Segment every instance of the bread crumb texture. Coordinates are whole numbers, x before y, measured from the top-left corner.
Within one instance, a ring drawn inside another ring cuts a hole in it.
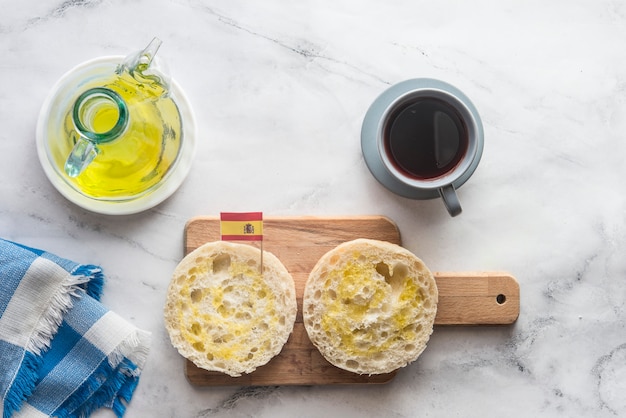
[[[168,291],[164,312],[165,323],[172,343],[182,355],[198,366],[207,370],[222,372],[234,377],[254,371],[258,367],[265,364],[281,351],[293,329],[297,309],[294,280],[281,262],[272,254],[265,250],[263,260],[263,275],[260,271],[260,250],[248,245],[220,241],[205,244],[186,256],[175,269]]]
[[[438,299],[436,283],[432,274],[422,261],[409,251],[397,245],[382,241],[359,239],[342,244],[322,257],[311,272],[305,287],[303,303],[303,316],[306,329],[310,339],[328,361],[337,367],[360,374],[376,374],[389,373],[414,361],[423,351],[432,332]]]

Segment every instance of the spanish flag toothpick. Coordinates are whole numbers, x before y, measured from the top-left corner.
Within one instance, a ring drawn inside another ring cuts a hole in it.
[[[222,212],[220,216],[221,239],[226,241],[230,240],[251,241],[263,241],[263,219],[262,212],[248,212],[244,213]]]
[[[262,274],[263,268],[263,216],[262,212],[221,212],[220,217],[221,241],[260,241],[261,251],[260,269]]]

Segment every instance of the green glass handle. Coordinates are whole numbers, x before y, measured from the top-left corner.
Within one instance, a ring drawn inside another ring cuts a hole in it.
[[[94,143],[82,137],[79,137],[75,145],[67,159],[64,168],[65,172],[69,177],[74,178],[81,174],[84,170],[93,160],[98,155],[98,150]]]

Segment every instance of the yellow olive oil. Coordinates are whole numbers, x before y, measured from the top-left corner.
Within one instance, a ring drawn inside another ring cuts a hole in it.
[[[107,80],[98,80],[80,87],[85,91],[94,87],[103,87],[115,91],[126,104],[128,111],[128,121],[125,131],[118,137],[110,141],[96,144],[97,155],[78,176],[72,178],[66,175],[66,181],[86,195],[97,199],[124,200],[134,198],[153,189],[167,174],[175,162],[181,145],[182,122],[178,108],[172,98],[165,94],[164,87],[154,80],[141,77],[136,73],[133,78],[127,70],[120,74],[114,74]],[[76,144],[78,137],[70,108],[65,116],[63,130],[52,154],[59,172],[63,172],[65,161]],[[115,126],[120,116],[118,107],[103,105],[91,109],[91,124],[88,128],[94,133],[105,134]]]
[[[105,101],[92,110],[90,117],[92,122],[90,128],[94,133],[103,134],[111,131],[116,124],[120,116],[120,112],[113,102]]]

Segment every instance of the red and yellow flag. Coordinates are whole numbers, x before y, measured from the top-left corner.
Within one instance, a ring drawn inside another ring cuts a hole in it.
[[[220,215],[221,240],[226,241],[263,241],[263,219],[262,212],[247,212],[243,213],[223,212]]]

